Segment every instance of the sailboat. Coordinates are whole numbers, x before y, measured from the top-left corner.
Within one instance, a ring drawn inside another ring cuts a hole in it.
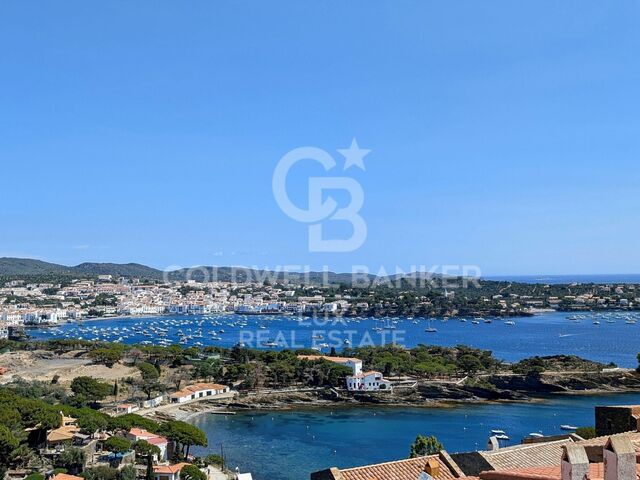
[[[432,326],[432,321],[433,320],[429,319],[429,327],[425,329],[425,332],[430,333],[436,333],[437,331],[437,329]]]

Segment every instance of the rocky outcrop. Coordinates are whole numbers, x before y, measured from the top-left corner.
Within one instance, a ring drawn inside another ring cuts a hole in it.
[[[550,372],[539,375],[494,375],[485,379],[497,388],[512,391],[521,392],[534,395],[536,394],[582,392],[599,392],[603,391],[614,392],[640,391],[640,376],[634,370],[616,369],[611,371],[595,372],[582,372],[578,371],[557,373]]]

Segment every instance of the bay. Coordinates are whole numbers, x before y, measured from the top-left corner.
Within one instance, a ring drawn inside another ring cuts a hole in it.
[[[209,447],[195,449],[194,454],[220,453],[222,446],[229,468],[252,472],[254,480],[307,480],[311,472],[335,466],[342,468],[402,459],[408,456],[410,445],[418,434],[435,435],[450,453],[480,449],[485,449],[491,429],[503,429],[510,436],[512,445],[531,432],[540,432],[548,435],[565,433],[559,426],[563,424],[574,424],[580,426],[594,425],[594,406],[599,405],[640,404],[640,393],[590,396],[554,396],[541,403],[517,404],[478,404],[444,408],[356,408],[261,412],[252,412],[228,416],[203,414],[190,421],[207,432]]]
[[[438,332],[428,334],[424,329],[429,326],[428,320],[402,318],[383,321],[372,318],[343,320],[300,318],[288,316],[244,316],[232,314],[119,318],[85,321],[81,324],[67,323],[55,328],[39,328],[28,330],[31,336],[38,339],[61,338],[78,338],[131,343],[149,342],[155,345],[159,342],[178,343],[181,334],[189,337],[184,346],[197,344],[230,347],[243,341],[247,347],[264,348],[263,342],[277,341],[279,348],[307,348],[325,343],[340,350],[347,339],[352,346],[373,344],[378,345],[392,342],[409,347],[424,344],[447,346],[462,344],[492,351],[497,358],[511,362],[535,355],[552,355],[561,354],[576,355],[605,363],[613,362],[619,366],[633,368],[637,366],[637,355],[640,348],[640,324],[626,324],[622,313],[611,314],[611,324],[600,318],[600,325],[595,325],[590,315],[579,321],[568,320],[568,313],[548,312],[531,317],[513,318],[515,325],[508,325],[504,319],[496,319],[489,323],[462,322],[454,318],[447,320],[441,319],[431,322]],[[374,331],[376,327],[384,327],[384,331]],[[330,348],[323,348],[327,354]]]

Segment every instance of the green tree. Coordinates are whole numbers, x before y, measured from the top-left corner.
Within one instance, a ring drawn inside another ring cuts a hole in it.
[[[136,453],[136,458],[140,458],[143,459],[151,456],[151,457],[155,456],[159,457],[161,453],[160,448],[152,444],[145,440],[138,440],[131,445]]]
[[[17,448],[20,442],[6,426],[0,423],[0,459],[7,459],[12,452]]]
[[[199,362],[194,366],[193,375],[195,379],[200,379],[208,381],[221,375],[222,369],[220,363],[217,359],[208,359],[203,361]]]
[[[576,434],[585,439],[585,440],[594,438],[597,436],[595,427],[591,426],[587,426],[583,427],[579,427],[575,432]]]
[[[14,466],[18,468],[23,468],[28,466],[32,461],[36,459],[36,455],[34,451],[26,445],[20,445],[15,449],[13,450],[9,456],[9,463]]]
[[[127,465],[122,468],[119,471],[117,475],[117,480],[136,480],[137,476],[137,472],[135,467],[132,465]]]
[[[32,473],[27,476],[26,476],[24,480],[44,480],[44,475],[43,475],[40,473]]]
[[[159,433],[165,436],[176,443],[176,449],[180,451],[185,457],[189,455],[189,450],[192,445],[203,446],[207,447],[208,443],[205,433],[200,429],[183,421],[170,421],[160,425]]]
[[[59,467],[66,468],[70,472],[75,473],[83,468],[86,460],[86,456],[84,450],[76,447],[72,447],[64,450],[58,457],[56,461],[56,466]]]
[[[217,454],[208,454],[203,460],[206,466],[207,465],[214,465],[223,466],[224,464],[224,460],[222,456]]]
[[[443,445],[439,442],[435,436],[430,436],[418,435],[414,442],[411,446],[410,453],[410,458],[413,458],[421,456],[437,454],[443,449]]]
[[[76,424],[81,429],[81,433],[88,435],[92,435],[97,432],[106,429],[108,425],[108,419],[107,419],[100,415],[95,415],[85,414],[78,416]]]
[[[200,470],[197,466],[193,465],[186,465],[181,469],[180,474],[180,480],[207,480],[206,474]]]
[[[114,468],[106,466],[98,466],[84,470],[81,475],[85,480],[117,480],[118,476],[118,470]]]
[[[468,374],[472,374],[477,372],[482,369],[482,363],[477,357],[472,355],[467,354],[461,356],[458,360],[457,364],[461,370]]]
[[[85,401],[95,403],[105,398],[112,393],[112,386],[109,384],[100,382],[91,377],[84,376],[74,378],[71,384],[71,389],[74,393],[81,401]]]
[[[159,428],[159,424],[152,420],[133,413],[129,413],[115,417],[110,417],[108,429],[117,430],[129,431],[131,428],[136,427],[142,428],[156,434]]]
[[[131,450],[131,442],[127,439],[123,437],[119,436],[110,436],[104,443],[104,448],[107,450],[116,454],[123,453],[127,452]]]
[[[117,344],[111,344],[107,347],[98,348],[89,352],[88,356],[96,362],[94,363],[103,364],[111,368],[115,364],[121,361],[124,351],[124,346]]]
[[[155,381],[159,379],[160,373],[156,367],[152,364],[148,362],[142,362],[137,365],[139,371],[144,381]]]
[[[152,394],[154,391],[162,389],[162,385],[158,381],[160,373],[156,367],[150,363],[146,362],[140,362],[137,366],[141,374],[142,380],[140,386],[141,389],[147,394],[147,398],[150,399]]]

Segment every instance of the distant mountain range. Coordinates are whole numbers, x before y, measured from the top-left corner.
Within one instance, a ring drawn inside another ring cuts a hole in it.
[[[151,280],[185,281],[189,279],[197,281],[245,281],[248,277],[254,281],[281,282],[285,280],[291,283],[318,285],[319,284],[351,284],[353,277],[351,273],[322,272],[278,272],[237,267],[224,267],[202,266],[175,270],[167,272],[140,264],[134,263],[123,264],[86,262],[75,266],[67,266],[33,259],[2,257],[0,261],[0,277],[9,278],[54,276],[94,278],[100,275],[111,275],[115,277],[136,278]],[[499,276],[482,278],[483,284],[492,283],[500,284],[507,283],[514,283],[526,285],[537,284],[569,284],[574,282],[583,283],[640,283],[640,275],[563,275],[561,276]],[[381,277],[371,274],[357,276],[358,281],[365,280],[369,282],[396,281],[400,278],[407,277],[415,279],[413,275],[392,275]],[[443,279],[443,275],[424,273],[420,273],[418,278]]]
[[[174,270],[167,272],[143,265],[134,263],[121,264],[107,263],[84,263],[74,266],[68,266],[32,259],[1,257],[0,262],[0,276],[9,277],[27,277],[52,275],[86,277],[95,277],[99,275],[111,275],[115,277],[140,278],[152,280],[182,280],[191,279],[197,281],[209,280],[228,281],[232,280],[243,281],[247,279],[277,281],[286,279],[292,282],[316,284],[326,282],[334,284],[343,283],[351,283],[352,277],[351,273],[319,272],[276,272],[264,270],[257,270],[240,267],[220,267],[204,266]],[[377,277],[373,275],[362,277],[372,281]]]
[[[80,264],[76,266],[68,266],[31,259],[2,257],[0,260],[0,275],[9,276],[65,275],[91,276],[104,275],[158,279],[162,278],[162,271],[136,263],[123,264],[105,263],[92,263],[88,262]]]

